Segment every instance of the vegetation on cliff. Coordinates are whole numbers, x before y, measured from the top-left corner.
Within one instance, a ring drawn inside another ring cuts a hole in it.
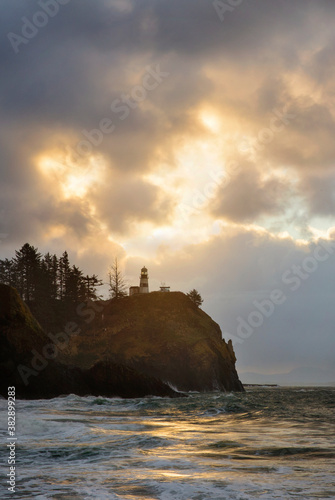
[[[27,243],[19,250],[15,251],[15,258],[0,260],[0,283],[9,285],[16,288],[23,300],[29,303],[33,301],[49,305],[52,301],[57,300],[67,302],[76,302],[89,299],[97,299],[97,287],[101,285],[101,282],[96,275],[84,275],[82,271],[76,266],[70,264],[68,253],[65,250],[60,258],[55,255],[48,253],[43,256],[39,253],[38,249]]]

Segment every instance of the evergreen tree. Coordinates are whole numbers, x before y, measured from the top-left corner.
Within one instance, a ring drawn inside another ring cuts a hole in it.
[[[15,252],[14,264],[16,273],[16,283],[22,296],[27,302],[35,299],[37,283],[41,266],[41,255],[36,248],[26,243],[20,250]]]
[[[86,298],[89,299],[96,299],[98,298],[97,293],[97,287],[104,285],[103,284],[102,279],[101,281],[94,273],[91,277],[87,275],[84,279],[85,284]]]
[[[44,305],[45,303],[50,301],[51,297],[51,282],[47,267],[46,261],[42,259],[39,270],[35,284],[35,294],[34,299]]]
[[[78,267],[73,265],[70,269],[67,275],[65,286],[65,300],[73,302],[78,302],[85,299],[85,291],[82,285],[84,284],[83,279],[83,274]]]
[[[196,289],[192,289],[187,295],[197,307],[200,307],[203,302],[203,300],[201,296],[197,290]]]
[[[16,285],[16,277],[15,268],[13,260],[10,260],[6,258],[5,260],[0,260],[0,283],[15,287]]]
[[[115,259],[114,263],[111,267],[108,273],[109,283],[109,290],[111,298],[118,299],[127,296],[127,286],[123,276],[121,272],[118,267],[117,257]]]
[[[59,259],[58,268],[58,286],[59,296],[60,300],[64,300],[66,297],[66,284],[69,278],[70,274],[70,266],[68,254],[66,251],[61,255],[63,256]]]
[[[58,271],[58,260],[56,255],[52,255],[48,252],[44,257],[42,263],[44,267],[44,271],[47,276],[46,292],[49,297],[54,300],[57,299],[58,295],[57,275]]]
[[[38,302],[40,307],[49,307],[54,301],[59,300],[65,303],[73,303],[83,301],[89,299],[97,299],[97,288],[103,284],[101,280],[95,274],[84,277],[82,271],[76,266],[71,266],[69,260],[68,253],[65,251],[59,260],[56,255],[45,254],[43,258],[36,248],[26,243],[20,250],[16,252],[15,258],[0,260],[0,282],[15,287],[18,291],[23,299],[30,302],[33,301]],[[119,287],[118,280],[117,281],[117,289]]]

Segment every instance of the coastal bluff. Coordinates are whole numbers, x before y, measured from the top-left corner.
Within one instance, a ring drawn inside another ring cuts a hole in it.
[[[236,359],[231,342],[226,343],[221,337],[220,327],[203,311],[196,306],[186,295],[180,292],[140,294],[116,300],[96,302],[93,310],[86,307],[87,315],[66,325],[68,333],[76,331],[74,335],[67,335],[61,332],[46,333],[13,288],[0,284],[0,349],[1,395],[6,397],[8,386],[16,386],[17,396],[23,398],[49,398],[67,394],[131,397],[156,396],[178,396],[179,392],[196,391],[244,391],[243,386],[238,377],[235,367]]]

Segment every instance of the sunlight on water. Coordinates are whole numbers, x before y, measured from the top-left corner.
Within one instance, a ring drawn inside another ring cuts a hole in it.
[[[335,452],[334,400],[335,389],[317,388],[309,390],[270,388],[254,388],[243,394],[193,394],[181,399],[151,398],[130,400],[69,396],[51,400],[21,401],[17,402],[18,428],[18,485],[19,498],[56,499],[118,499],[141,500],[264,499],[308,499],[335,498],[333,479]],[[2,417],[6,410],[5,400],[0,400]],[[3,461],[7,450],[2,449]],[[0,498],[11,498],[6,493]]]

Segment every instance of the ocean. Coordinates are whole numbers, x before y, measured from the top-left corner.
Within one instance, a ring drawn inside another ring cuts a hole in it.
[[[173,399],[152,397],[139,399],[67,396],[48,400],[16,400],[16,493],[8,492],[5,476],[8,472],[7,425],[7,400],[0,400],[2,445],[0,450],[2,471],[0,499],[72,499],[186,500],[313,499],[335,499],[335,388],[308,388],[248,387],[245,393],[192,393],[186,398]]]

